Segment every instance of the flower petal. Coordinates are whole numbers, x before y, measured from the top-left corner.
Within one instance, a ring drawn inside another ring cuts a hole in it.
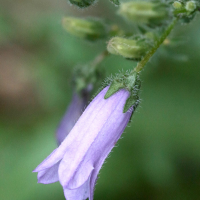
[[[51,167],[44,170],[38,172],[38,183],[49,184],[49,183],[53,183],[59,181],[58,173],[58,169],[60,162],[57,163]]]
[[[84,159],[92,159],[94,163],[93,162],[94,169],[91,175],[90,186],[90,195],[89,200],[93,200],[94,187],[97,179],[97,176],[106,158],[120,137],[128,123],[132,113],[132,110],[130,110],[126,113],[123,113],[123,108],[128,95],[127,91],[123,90],[119,90],[119,95],[123,96],[125,98],[122,98],[115,109],[112,114],[112,117],[108,118],[107,122],[104,125],[98,135],[98,136],[93,143],[88,151],[88,153],[85,157]]]
[[[69,164],[69,160],[71,160],[72,163],[73,161],[73,155],[72,157],[68,156],[71,155],[68,153],[67,152],[61,162],[58,170],[59,178],[61,184],[64,188],[73,189],[78,188],[86,182],[90,176],[94,168],[91,163],[84,160],[82,162],[78,167],[73,165],[74,164]]]
[[[32,171],[34,172],[38,172],[46,169],[51,167],[61,160],[64,155],[65,151],[63,149],[58,151],[58,148],[56,149],[41,163],[37,166],[35,170]]]
[[[69,200],[84,200],[88,198],[89,197],[90,189],[89,187],[90,183],[90,176],[88,179],[83,185],[78,188],[72,190],[70,189],[64,188],[64,194],[66,199]]]
[[[56,149],[40,164],[39,164],[33,172],[38,172],[52,166],[62,159],[65,153],[68,149],[70,144],[72,144],[75,142],[73,141],[79,139],[79,143],[82,139],[83,135],[84,137],[83,133],[81,138],[80,136],[80,132],[82,132],[86,129],[90,126],[90,124],[94,119],[96,116],[96,112],[99,113],[98,112],[101,108],[102,110],[102,105],[106,102],[101,101],[102,99],[96,97],[93,101],[94,101],[99,105],[97,109],[94,104],[88,106],[86,110],[88,111],[83,113],[86,113],[84,114],[85,118],[80,118],[79,119],[77,123],[79,122],[79,126],[77,126],[75,125],[72,130],[69,134],[66,140],[63,141],[60,146]],[[107,87],[98,94],[104,93],[107,91],[108,87]],[[87,123],[86,123],[85,119],[86,117],[87,119]],[[94,113],[94,108],[97,111]],[[79,129],[76,127],[80,127]]]

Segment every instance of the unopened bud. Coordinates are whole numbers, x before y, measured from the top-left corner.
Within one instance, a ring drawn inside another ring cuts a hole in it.
[[[185,6],[185,9],[190,12],[193,12],[196,8],[196,3],[193,1],[188,1]]]
[[[150,45],[143,40],[139,41],[130,39],[127,39],[119,37],[115,37],[111,39],[108,44],[107,47],[108,52],[112,53],[110,54],[120,55],[126,58],[134,59],[138,60],[141,59],[142,55],[143,57],[149,49],[150,47]]]
[[[93,41],[99,39],[104,38],[106,35],[106,28],[104,24],[101,21],[93,19],[82,19],[71,17],[65,17],[67,18],[63,18],[63,26],[66,31],[71,34],[78,37],[89,40]]]
[[[95,0],[69,0],[71,4],[78,6],[80,8],[88,7],[89,6],[94,3]]]
[[[158,23],[162,20],[166,18],[168,15],[167,7],[163,4],[159,3],[144,1],[130,1],[132,2],[122,3],[121,3],[119,11],[119,14],[131,21],[138,23],[143,23],[148,24],[153,23]]]
[[[174,9],[178,10],[182,8],[183,6],[181,2],[177,1],[176,0],[173,4]]]

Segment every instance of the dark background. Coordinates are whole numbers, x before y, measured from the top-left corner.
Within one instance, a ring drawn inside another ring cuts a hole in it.
[[[119,23],[123,27],[134,31],[134,26],[128,23],[115,14],[117,9],[114,5],[107,1],[101,1],[89,8],[83,10],[72,7],[66,0],[0,0],[0,178],[0,200],[65,200],[60,183],[45,185],[37,184],[37,174],[31,171],[56,147],[55,130],[71,99],[72,91],[70,87],[71,72],[77,64],[88,62],[105,49],[107,43],[103,40],[95,43],[83,41],[67,34],[62,28],[61,21],[64,16],[93,16],[102,17]],[[133,117],[132,121],[115,148],[113,150],[100,172],[95,191],[95,200],[135,200],[196,200],[200,198],[200,67],[200,14],[189,25],[178,24],[169,38],[180,42],[162,46],[148,64],[143,72],[141,77],[142,81],[141,103]],[[116,73],[121,69],[130,69],[137,64],[117,56],[109,56],[100,66],[106,69],[108,75]]]

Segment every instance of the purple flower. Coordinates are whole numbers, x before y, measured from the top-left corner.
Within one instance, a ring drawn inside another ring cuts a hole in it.
[[[71,103],[68,108],[65,114],[56,131],[56,137],[58,145],[60,145],[69,133],[74,126],[77,121],[81,115],[85,108],[87,104],[89,95],[89,91],[84,90],[80,95],[75,92],[74,92]]]
[[[65,196],[67,200],[86,200],[89,196],[89,200],[93,200],[93,195],[95,183],[100,169],[106,158],[120,137],[130,119],[132,113],[132,109],[125,113],[122,112],[127,99],[130,94],[127,90],[121,89],[106,100],[104,97],[109,87],[106,87],[98,94],[88,106],[83,113],[65,140],[61,144],[61,145],[50,154],[33,172],[38,172],[38,182],[40,183],[47,184],[59,181],[63,187]]]

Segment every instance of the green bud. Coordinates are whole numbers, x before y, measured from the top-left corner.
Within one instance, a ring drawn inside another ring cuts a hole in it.
[[[123,112],[127,112],[130,107],[133,106],[135,110],[139,102],[139,98],[138,95],[140,87],[140,83],[141,84],[139,80],[138,73],[134,72],[127,72],[124,74],[119,74],[113,79],[107,92],[104,97],[106,99],[108,98],[118,91],[118,90],[123,88],[129,91],[130,93],[130,95],[125,104]]]
[[[182,9],[183,6],[181,2],[177,1],[176,0],[173,4],[174,9],[178,9],[176,10]]]
[[[127,39],[119,37],[114,37],[108,42],[107,49],[111,54],[120,55],[126,58],[134,59],[138,60],[142,58],[146,53],[149,50],[150,46],[145,40],[137,40]]]
[[[190,12],[193,12],[196,8],[196,3],[193,1],[188,1],[185,6],[185,9]]]
[[[174,15],[179,17],[181,21],[181,22],[186,23],[188,23],[192,21],[196,14],[195,10],[196,11],[197,11],[200,5],[200,3],[197,1],[192,1],[182,0],[182,4],[183,6],[179,9],[174,9],[173,13]]]
[[[71,4],[78,6],[80,8],[88,7],[89,6],[95,2],[95,0],[69,0]]]
[[[85,39],[92,41],[106,37],[106,28],[104,24],[101,21],[93,19],[82,19],[71,17],[66,17],[64,18],[63,19],[63,26],[66,31],[71,34],[80,38]]]
[[[168,11],[166,5],[160,3],[144,1],[130,1],[132,2],[121,3],[118,13],[127,19],[133,22],[137,23],[152,24],[156,24],[161,22],[161,20],[166,19],[168,16]]]

